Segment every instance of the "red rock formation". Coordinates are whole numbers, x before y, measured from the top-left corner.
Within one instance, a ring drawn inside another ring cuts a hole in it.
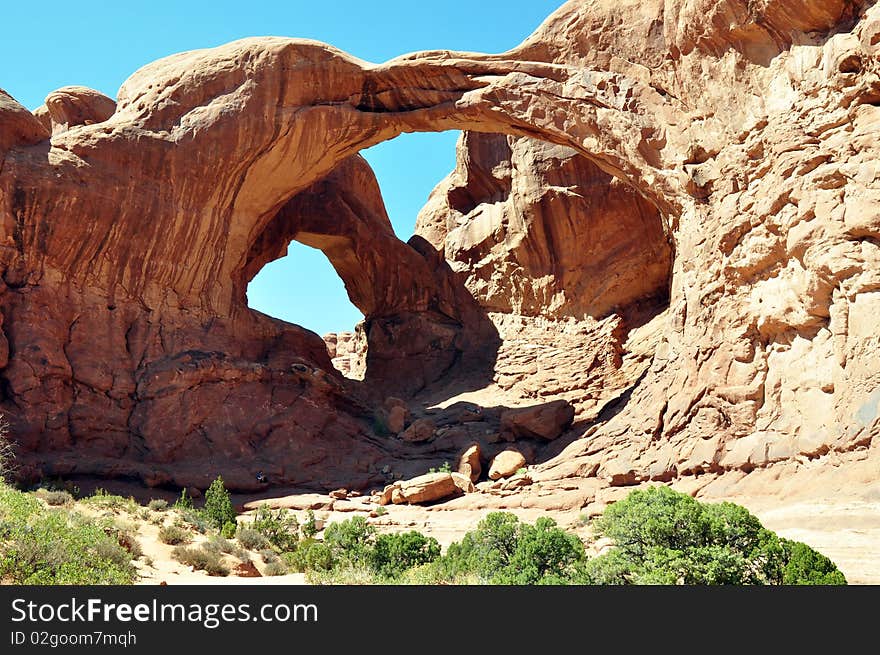
[[[429,442],[411,444],[374,434],[376,411],[388,393],[486,384],[490,364],[498,387],[525,398],[562,396],[578,409],[574,431],[546,446],[522,445],[530,461],[562,453],[536,469],[533,484],[561,492],[559,503],[585,503],[588,491],[553,486],[570,477],[609,485],[759,466],[876,446],[880,227],[876,131],[880,122],[879,9],[861,1],[594,0],[567,3],[520,47],[500,55],[417,53],[375,67],[322,44],[288,39],[251,39],[165,58],[141,69],[122,86],[115,109],[87,89],[51,93],[40,119],[0,93],[0,389],[25,468],[49,474],[91,473],[140,477],[152,484],[205,485],[219,472],[236,488],[255,487],[254,471],[262,469],[273,483],[355,488],[388,478],[390,466],[424,470],[423,461],[476,442],[488,452],[501,407],[487,420],[439,428]],[[365,385],[339,377],[319,336],[250,311],[244,302],[247,283],[264,263],[281,255],[292,238],[324,250],[365,315],[368,357]],[[420,220],[422,235],[405,244],[393,238],[373,177],[356,152],[403,132],[449,129],[511,136],[465,138],[458,169]],[[516,336],[516,326],[548,333],[540,347],[559,362],[530,390],[526,378],[545,367]]]
[[[457,170],[436,188],[421,214],[415,230],[443,253],[465,277],[464,283],[485,309],[534,316],[597,318],[643,303],[661,306],[667,302],[672,252],[658,210],[629,186],[607,174],[573,150],[531,139],[467,132],[459,142]]]

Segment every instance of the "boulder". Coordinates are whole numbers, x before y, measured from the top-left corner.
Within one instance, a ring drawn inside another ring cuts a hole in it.
[[[426,418],[421,418],[413,422],[400,436],[405,441],[415,443],[429,441],[434,437],[435,429],[435,424],[433,420]]]
[[[411,479],[402,481],[392,486],[391,493],[391,501],[395,504],[417,504],[431,502],[448,498],[461,494],[462,490],[459,485],[465,484],[463,479],[456,480],[451,473],[440,472],[422,475]]]
[[[525,466],[526,460],[524,456],[518,451],[512,449],[508,449],[501,452],[494,457],[491,462],[488,475],[491,480],[496,480],[514,475],[521,468]]]
[[[456,472],[450,474],[456,486],[464,493],[475,493],[475,487],[469,476]]]
[[[537,437],[549,440],[557,439],[571,424],[575,413],[573,406],[565,400],[556,400],[551,402],[532,406],[505,410],[501,415],[501,429],[519,437]]]
[[[396,405],[387,410],[387,424],[388,430],[392,433],[397,434],[403,431],[408,417],[408,410],[404,407]]]
[[[470,445],[462,454],[459,458],[457,470],[460,473],[468,477],[472,482],[476,483],[481,475],[482,469],[480,458],[481,452],[479,444],[474,443]]]

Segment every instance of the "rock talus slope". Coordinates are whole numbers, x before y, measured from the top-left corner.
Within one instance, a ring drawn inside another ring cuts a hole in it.
[[[13,425],[24,475],[100,474],[141,478],[151,484],[204,485],[218,471],[238,489],[258,488],[252,471],[264,469],[272,483],[355,488],[387,481],[398,470],[414,475],[476,442],[489,458],[506,449],[499,419],[506,408],[563,398],[572,405],[575,423],[555,440],[523,438],[518,450],[536,469],[519,495],[582,508],[606,486],[691,479],[699,486],[718,474],[801,464],[853,452],[877,461],[880,404],[877,315],[880,310],[880,64],[880,7],[859,1],[582,0],[566,3],[519,47],[496,56],[432,50],[373,66],[318,42],[264,37],[167,57],[134,73],[114,101],[82,86],[60,89],[34,114],[0,93],[0,408]],[[324,251],[365,316],[366,382],[342,378],[320,336],[247,309],[246,283],[294,239]],[[372,172],[356,152],[406,131],[463,130],[456,170],[434,191],[408,244],[395,239]],[[388,433],[383,406],[386,395],[452,398],[490,385],[500,396],[478,416],[444,405],[429,439],[409,444]]]

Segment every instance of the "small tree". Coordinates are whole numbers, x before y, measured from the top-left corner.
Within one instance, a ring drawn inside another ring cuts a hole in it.
[[[205,515],[211,524],[219,530],[223,529],[225,524],[230,523],[235,523],[236,517],[229,494],[225,487],[221,476],[219,476],[212,482],[205,495],[205,502],[204,511]]]
[[[375,572],[387,578],[397,578],[405,571],[410,568],[435,561],[440,555],[441,550],[438,541],[432,537],[427,537],[416,531],[411,531],[404,533],[380,534],[375,541],[375,546],[371,554],[371,566]]]
[[[356,565],[367,565],[371,558],[376,531],[374,527],[368,524],[363,517],[357,516],[338,523],[331,523],[326,529],[324,535],[324,542],[331,549],[335,558]]]
[[[250,525],[250,528],[264,535],[272,545],[282,552],[291,551],[295,548],[299,538],[299,526],[296,517],[286,509],[280,507],[275,513],[267,505],[260,505],[257,510]]]

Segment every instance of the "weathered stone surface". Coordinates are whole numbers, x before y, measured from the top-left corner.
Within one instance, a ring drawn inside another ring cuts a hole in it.
[[[334,500],[323,494],[298,494],[288,496],[280,497],[264,500],[260,500],[248,502],[243,505],[243,509],[247,511],[256,509],[261,506],[266,506],[270,509],[317,510],[324,510],[329,509]]]
[[[466,493],[475,493],[475,487],[470,477],[466,475],[456,472],[450,474],[457,488]]]
[[[390,432],[396,434],[402,432],[405,428],[408,412],[406,408],[399,405],[395,405],[388,409],[388,421],[387,425]]]
[[[465,449],[459,458],[457,470],[460,474],[467,476],[472,482],[477,483],[482,472],[481,457],[481,450],[479,444],[472,444]]]
[[[391,487],[391,501],[395,504],[401,504],[405,503],[414,504],[432,502],[450,497],[463,492],[459,484],[467,484],[453,477],[453,474],[440,472],[442,473],[430,473],[397,483]]]
[[[495,480],[512,476],[521,468],[525,466],[526,460],[524,456],[518,451],[512,449],[508,449],[501,452],[492,459],[488,474],[489,480]]]
[[[90,125],[103,122],[112,116],[116,109],[116,102],[98,91],[83,86],[67,86],[52,92],[46,97],[45,105],[49,118],[52,135],[58,134],[80,125]],[[35,115],[42,120],[40,113],[35,110]]]
[[[436,424],[430,419],[424,417],[413,422],[404,432],[400,434],[401,439],[407,442],[422,442],[431,440],[434,436]]]
[[[548,440],[552,440],[560,436],[571,424],[575,414],[573,406],[565,400],[557,400],[544,404],[507,410],[501,414],[501,428],[519,437],[538,437]]]
[[[11,148],[35,144],[48,138],[49,132],[41,121],[0,88],[0,153],[4,153]],[[11,233],[4,236],[11,236]]]
[[[469,290],[487,310],[534,316],[604,317],[614,310],[639,303],[667,302],[671,251],[658,210],[626,184],[604,172],[574,150],[533,139],[464,132],[457,146],[457,169],[434,190],[415,228],[451,261]]]

